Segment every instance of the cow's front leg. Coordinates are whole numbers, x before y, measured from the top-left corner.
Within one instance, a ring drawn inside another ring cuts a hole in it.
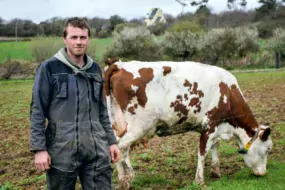
[[[212,149],[212,161],[211,165],[212,169],[211,173],[212,171],[212,176],[218,178],[222,177],[221,176],[220,169],[220,164],[218,156],[218,151],[217,151],[219,144],[218,142],[217,142],[213,144]]]
[[[129,155],[130,146],[136,141],[141,138],[144,133],[144,131],[140,130],[132,131],[130,130],[122,137],[118,145],[119,148],[121,153],[121,158],[117,164],[116,164],[118,172],[119,185],[119,189],[131,189],[133,180],[135,175],[133,168],[132,168],[130,160]]]
[[[209,139],[209,135],[208,135],[207,131],[203,131],[201,134],[200,139],[200,143],[198,151],[198,163],[195,180],[198,184],[204,184],[204,170],[205,160],[208,152],[212,145],[212,141]]]
[[[134,171],[131,165],[130,159],[129,156],[129,151],[130,147],[119,147],[120,149],[121,155],[121,159],[116,164],[116,166],[118,173],[119,184],[117,188],[118,189],[122,190],[131,189],[131,185],[134,178]]]

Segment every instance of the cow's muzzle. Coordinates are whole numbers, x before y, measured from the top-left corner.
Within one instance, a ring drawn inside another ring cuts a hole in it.
[[[256,176],[265,176],[267,172],[266,169],[262,168],[258,169],[252,169],[253,174]]]

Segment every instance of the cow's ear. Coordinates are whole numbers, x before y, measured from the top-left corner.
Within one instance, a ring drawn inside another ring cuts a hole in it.
[[[114,63],[120,60],[118,59],[120,58],[107,58],[105,62],[106,65],[110,66]]]
[[[271,129],[270,128],[266,128],[265,131],[260,134],[260,136],[259,136],[262,141],[267,141],[269,136],[271,132]]]

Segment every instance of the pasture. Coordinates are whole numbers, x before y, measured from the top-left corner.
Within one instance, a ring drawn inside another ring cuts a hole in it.
[[[34,61],[35,57],[34,59],[32,52],[32,47],[31,47],[33,42],[31,41],[10,42],[1,42],[0,40],[0,64],[2,63],[9,58],[13,59],[19,59],[23,60]],[[96,58],[93,58],[97,60],[101,60],[104,51],[107,47],[109,45],[112,43],[112,38],[104,38],[102,39],[91,39],[90,43],[92,44],[96,43]],[[58,37],[58,41],[62,41],[62,39]]]
[[[268,172],[265,177],[255,177],[245,165],[241,155],[237,154],[237,147],[234,140],[228,142],[222,141],[219,147],[219,154],[221,165],[221,171],[222,177],[217,179],[210,177],[210,160],[211,154],[208,156],[205,167],[205,180],[207,187],[201,187],[204,189],[280,189],[284,189],[285,185],[285,151],[284,153],[285,141],[285,71],[281,72],[247,73],[235,74],[239,82],[242,91],[255,116],[259,123],[270,123],[272,130],[271,137],[274,144],[273,149],[269,155],[267,164]],[[0,84],[0,175],[0,189],[45,189],[45,177],[44,173],[37,172],[33,165],[33,154],[29,153],[29,109],[33,80],[2,80]],[[195,176],[197,159],[198,141],[199,134],[192,132],[163,138],[155,137],[149,141],[149,148],[145,149],[141,145],[131,152],[131,161],[136,173],[134,184],[135,189],[200,189],[202,188],[193,182]],[[113,174],[114,184],[117,184],[117,172],[115,169]]]

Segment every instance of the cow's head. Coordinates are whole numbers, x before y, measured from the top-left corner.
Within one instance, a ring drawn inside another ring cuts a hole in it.
[[[267,154],[270,152],[272,148],[272,144],[273,144],[269,136],[271,131],[269,127],[265,126],[261,126],[254,138],[246,144],[243,148],[239,150],[239,153],[243,154],[244,160],[248,167],[250,167],[253,173],[258,176],[264,176],[266,173]]]

